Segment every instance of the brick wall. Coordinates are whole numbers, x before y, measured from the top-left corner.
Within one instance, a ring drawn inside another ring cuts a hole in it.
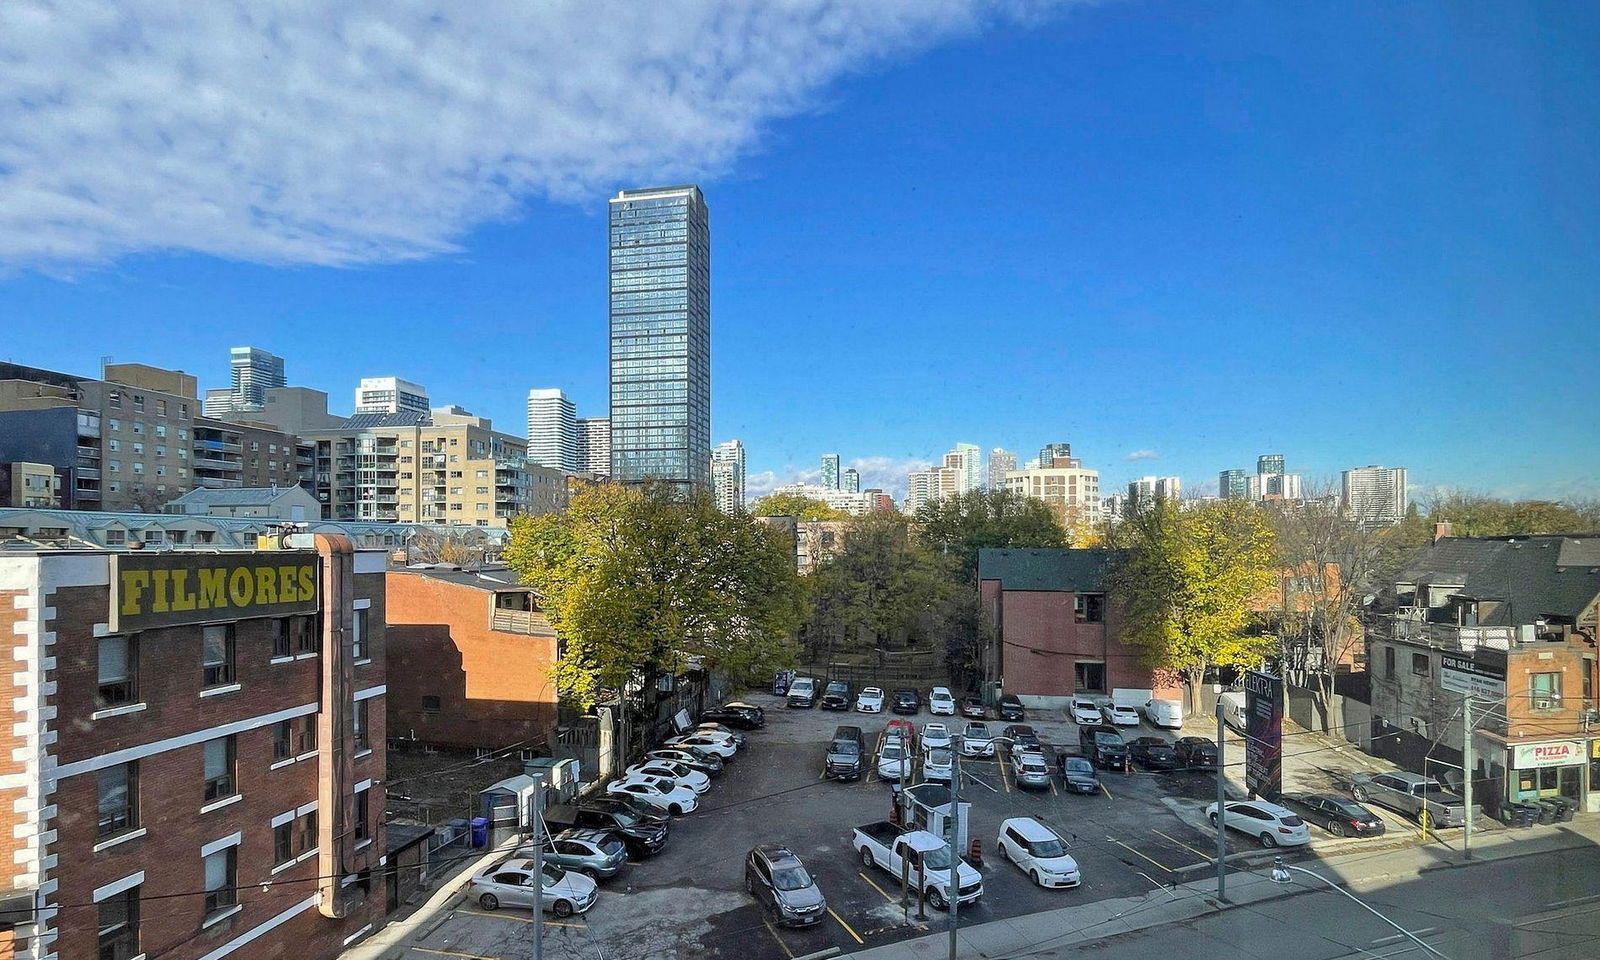
[[[16,835],[15,827],[25,822],[22,814],[17,811],[16,804],[26,796],[26,789],[19,787],[0,788],[0,867],[5,892],[18,890],[24,872],[15,855],[24,848],[24,841]],[[13,666],[20,662],[12,655],[32,642],[32,636],[18,634],[17,628],[32,611],[18,606],[19,600],[26,603],[26,594],[18,590],[0,590],[0,661]],[[14,751],[28,746],[26,738],[18,733],[14,723],[0,724],[0,777],[14,777],[26,773],[26,762],[15,758]],[[0,671],[0,703],[11,704],[18,698],[26,695],[26,690],[15,679],[14,668]],[[0,947],[0,957],[10,956],[10,946]]]
[[[1104,623],[1076,623],[1074,610],[1075,594],[1068,592],[999,590],[994,581],[985,581],[985,598],[998,625],[1005,692],[1022,696],[1067,697],[1079,692],[1075,683],[1075,664],[1081,661],[1105,663],[1105,695],[1117,688],[1156,689],[1158,696],[1178,696],[1180,692],[1171,679],[1162,677],[1139,664],[1139,651],[1120,641],[1124,618],[1118,603],[1106,603]]]

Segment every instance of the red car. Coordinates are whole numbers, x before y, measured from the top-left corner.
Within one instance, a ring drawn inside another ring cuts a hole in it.
[[[884,734],[885,739],[898,737],[904,741],[909,749],[914,750],[916,746],[917,730],[915,723],[909,720],[896,718],[891,720],[886,724]]]

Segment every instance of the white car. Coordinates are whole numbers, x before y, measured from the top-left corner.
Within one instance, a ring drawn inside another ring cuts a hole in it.
[[[928,781],[939,781],[947,784],[951,782],[953,774],[953,753],[947,746],[928,750],[924,755],[923,764],[923,780]]]
[[[532,859],[515,858],[486,869],[471,879],[467,896],[483,909],[493,911],[502,906],[533,907],[538,905],[562,918],[587,911],[596,901],[598,888],[595,880],[575,871],[565,870],[548,862],[536,873]]]
[[[1228,828],[1256,837],[1263,847],[1306,845],[1310,840],[1309,829],[1297,815],[1280,805],[1264,800],[1230,801],[1225,804],[1224,825]],[[1217,821],[1217,806],[1214,802],[1206,807],[1206,817],[1214,826]]]
[[[1014,864],[1038,886],[1049,888],[1065,888],[1078,886],[1082,879],[1078,865],[1073,857],[1067,854],[1065,842],[1055,833],[1033,818],[1010,818],[1001,823],[998,845],[1001,856]]]
[[[856,711],[866,713],[881,713],[884,705],[884,693],[882,689],[877,687],[866,687],[861,690],[856,699]]]
[[[1106,721],[1116,726],[1138,726],[1140,722],[1139,712],[1131,706],[1107,703],[1101,710]]]
[[[914,766],[913,758],[907,746],[900,739],[885,741],[880,750],[877,763],[877,769],[880,779],[896,782],[909,775]]]
[[[956,712],[956,701],[949,689],[945,687],[932,687],[929,698],[929,710],[932,715],[946,715],[953,716]]]
[[[1097,725],[1103,721],[1098,705],[1090,699],[1074,697],[1070,702],[1069,709],[1071,718],[1076,724]]]
[[[644,774],[632,774],[606,786],[606,792],[637,797],[659,809],[675,815],[691,812],[698,807],[698,797],[691,789],[671,779]]]
[[[926,722],[922,734],[922,741],[924,749],[947,748],[951,747],[951,736],[947,727],[943,722]]]
[[[666,760],[653,759],[627,767],[624,777],[642,774],[673,780],[691,789],[697,794],[703,794],[709,789],[710,779],[705,773],[694,770],[680,763]]]
[[[962,754],[969,757],[992,757],[995,753],[995,748],[992,736],[986,723],[980,722],[972,722],[967,724],[963,733]]]
[[[696,731],[689,734],[671,737],[664,744],[670,747],[691,747],[714,754],[726,760],[734,756],[738,748],[732,738],[719,734]]]

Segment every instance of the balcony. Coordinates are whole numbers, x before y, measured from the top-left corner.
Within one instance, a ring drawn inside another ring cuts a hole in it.
[[[491,615],[491,629],[500,632],[532,635],[540,632],[534,627],[546,625],[535,620],[536,614],[528,611],[505,609],[494,609]],[[540,616],[539,621],[544,620]]]
[[[192,463],[196,469],[214,469],[237,473],[242,472],[242,462],[235,460],[228,460],[206,454],[202,454],[197,451]]]
[[[243,453],[242,443],[210,439],[202,439],[197,436],[195,442],[197,455],[202,448],[207,450]]]
[[[101,475],[101,469],[97,466],[86,466],[80,465],[75,472],[76,476],[81,479],[100,479]]]
[[[209,489],[217,489],[238,488],[243,486],[243,479],[237,479],[203,476],[199,476],[195,478],[196,486]]]
[[[93,501],[98,502],[102,500],[102,495],[99,487],[77,487],[74,492],[77,500],[82,501]]]
[[[98,446],[87,446],[81,445],[77,447],[77,454],[80,459],[91,459],[97,461],[101,459],[101,453]]]

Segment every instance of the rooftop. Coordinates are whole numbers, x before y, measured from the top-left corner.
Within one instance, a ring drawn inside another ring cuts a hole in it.
[[[406,566],[391,566],[387,572],[410,574],[492,592],[503,592],[509,590],[532,591],[532,587],[519,582],[516,572],[505,566],[490,566],[471,568],[445,564],[417,564]]]
[[[1457,594],[1475,599],[1501,601],[1478,622],[1482,626],[1514,626],[1530,624],[1540,617],[1578,618],[1600,595],[1600,534],[1579,534],[1480,538],[1445,538],[1418,549],[1397,578],[1397,582],[1418,585],[1458,587]]]
[[[297,486],[257,488],[250,487],[238,488],[198,488],[174,499],[169,503],[200,504],[223,506],[262,505],[270,504],[281,497],[303,489]]]
[[[1004,549],[988,548],[979,551],[978,580],[998,580],[1004,590],[1072,592],[1103,592],[1114,556],[1113,551],[1106,549],[1070,549],[1066,548]]]

